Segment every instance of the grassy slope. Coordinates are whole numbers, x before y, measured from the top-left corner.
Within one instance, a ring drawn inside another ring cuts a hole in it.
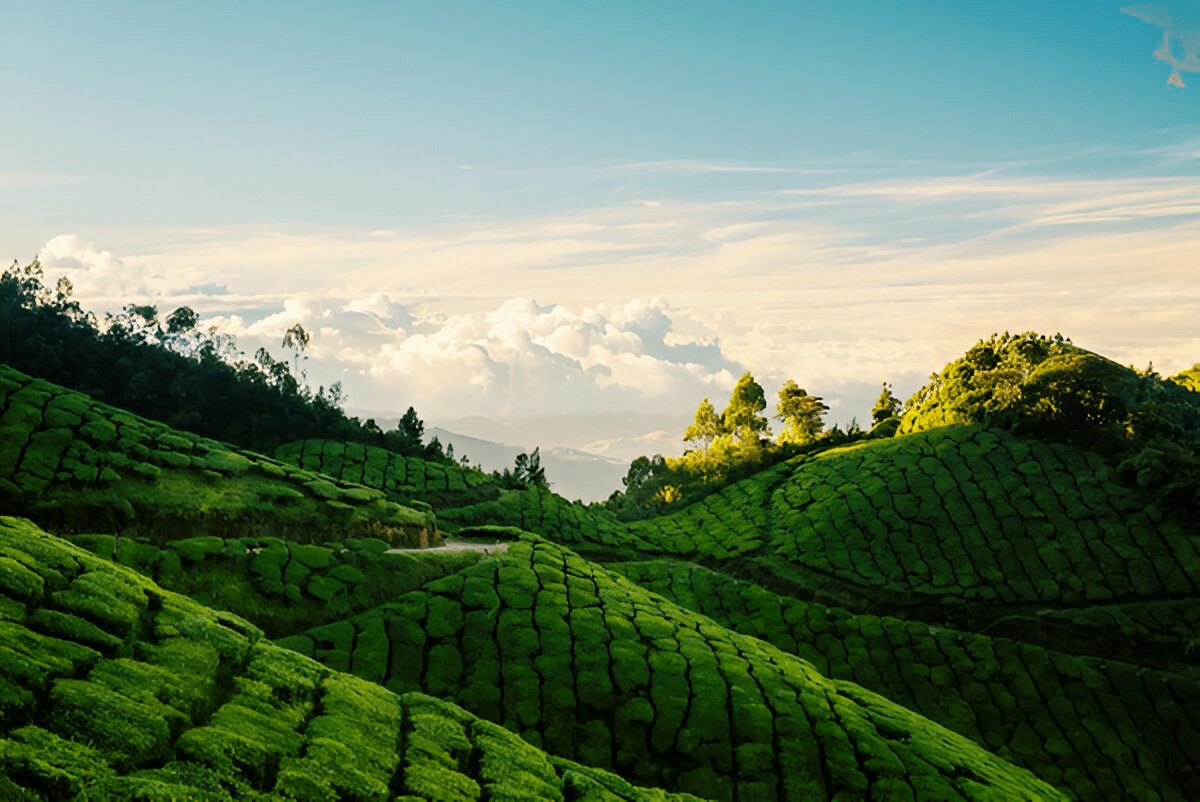
[[[302,540],[319,540],[351,534],[374,535],[413,545],[437,537],[431,513],[388,501],[380,491],[345,483],[200,437],[183,433],[94,401],[83,395],[0,366],[0,512],[19,512],[56,531],[130,531],[165,540],[180,531],[189,535],[260,534],[283,535]]]
[[[512,544],[508,551],[426,585],[424,589],[343,622],[327,625],[281,642],[329,664],[400,691],[421,690],[453,701],[564,757],[615,770],[639,782],[726,799],[910,798],[913,793],[939,799],[1055,798],[1054,790],[961,738],[857,686],[825,679],[808,663],[760,641],[734,633],[650,593],[553,543],[529,540]]]
[[[18,519],[0,518],[0,792],[6,798],[244,798],[260,793],[296,799],[372,799],[407,796],[450,801],[484,799],[667,799],[661,792],[633,787],[616,776],[549,757],[510,733],[445,702],[418,694],[396,695],[372,683],[336,672],[264,640],[252,625],[161,589],[132,571],[89,554]]]
[[[755,636],[806,659],[828,676],[855,682],[940,723],[1084,799],[1158,799],[1183,801],[1200,797],[1200,728],[1187,712],[1200,709],[1200,684],[1195,676],[1146,669],[1127,663],[1069,655],[1005,638],[994,638],[890,617],[861,614],[773,593],[752,583],[685,562],[658,561],[615,563],[610,569],[667,598],[746,635]]]

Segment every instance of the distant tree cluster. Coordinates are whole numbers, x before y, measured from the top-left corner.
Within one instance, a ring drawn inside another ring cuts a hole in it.
[[[15,263],[0,275],[0,362],[177,428],[268,453],[283,442],[304,438],[328,438],[385,446],[409,456],[452,460],[437,441],[423,442],[424,426],[411,407],[396,430],[384,433],[372,420],[362,421],[346,415],[342,408],[346,398],[340,383],[310,389],[303,366],[312,336],[298,324],[283,332],[280,345],[292,353],[291,362],[276,359],[262,347],[250,358],[238,350],[235,339],[212,328],[201,328],[199,315],[186,305],[164,315],[154,305],[127,305],[121,312],[100,318],[82,309],[67,278],[60,279],[52,290],[45,285],[42,267],[36,260],[25,266]]]
[[[719,413],[707,397],[700,402],[692,422],[682,435],[689,448],[681,457],[639,457],[633,461],[623,481],[624,489],[613,494],[605,504],[623,518],[639,518],[681,501],[691,501],[756,470],[808,451],[855,440],[867,435],[854,420],[844,431],[839,427],[826,428],[825,417],[830,408],[820,396],[811,394],[790,378],[778,392],[774,418],[781,425],[778,434],[773,436],[767,412],[768,401],[763,388],[748,371],[736,382],[726,407]],[[871,436],[893,436],[899,423],[900,404],[886,382],[874,409]]]

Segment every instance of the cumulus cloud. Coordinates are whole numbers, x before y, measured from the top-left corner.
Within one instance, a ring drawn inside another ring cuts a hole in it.
[[[837,421],[865,415],[882,379],[906,393],[977,339],[999,329],[1061,331],[1087,347],[1142,365],[1151,360],[1168,372],[1188,366],[1200,356],[1200,286],[1193,280],[1200,253],[1200,181],[1186,159],[1196,141],[1186,138],[1125,153],[1121,179],[1070,178],[1062,171],[1036,176],[1011,168],[864,180],[860,173],[835,182],[824,176],[760,174],[768,182],[760,192],[738,191],[702,202],[641,186],[655,205],[633,202],[531,218],[448,223],[393,231],[224,229],[207,232],[139,232],[135,243],[106,242],[109,252],[68,234],[47,242],[42,259],[74,280],[85,306],[116,307],[130,301],[189,305],[244,338],[247,352],[260,344],[276,348],[286,326],[300,322],[315,335],[309,370],[314,382],[344,381],[355,407],[392,412],[412,404],[436,421],[466,415],[528,417],[544,410],[593,414],[596,410],[690,411],[704,394],[719,399],[745,366],[772,392],[788,377],[831,400]],[[597,431],[578,445],[609,437]]]
[[[1200,14],[1193,8],[1187,9],[1148,4],[1123,7],[1122,12],[1159,28],[1162,32],[1162,43],[1154,53],[1154,57],[1170,66],[1171,72],[1167,80],[1168,84],[1180,88],[1186,87],[1183,74],[1200,72]]]
[[[63,234],[50,239],[39,251],[37,256],[51,285],[60,277],[68,277],[74,286],[76,294],[90,306],[103,310],[111,310],[132,302],[150,301],[165,297],[218,296],[228,292],[225,286],[204,280],[202,271],[164,267],[162,260],[136,256],[123,258],[82,240],[75,234]]]
[[[618,409],[673,408],[694,403],[700,396],[728,392],[741,368],[723,354],[717,342],[697,343],[677,335],[674,319],[679,314],[662,300],[636,300],[616,306],[599,305],[575,310],[559,304],[543,305],[529,298],[513,298],[484,311],[447,313],[425,306],[405,307],[380,294],[340,302],[303,298],[287,299],[280,310],[251,322],[237,315],[209,319],[223,331],[238,336],[245,348],[277,348],[282,331],[298,322],[313,334],[308,371],[317,382],[343,381],[357,404],[368,408],[399,409],[410,404],[439,419],[469,415],[526,416],[558,412]]]

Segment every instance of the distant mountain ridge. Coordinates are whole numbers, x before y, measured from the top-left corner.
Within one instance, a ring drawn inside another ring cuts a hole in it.
[[[464,434],[442,426],[429,426],[424,433],[427,442],[435,437],[445,446],[453,446],[456,457],[466,456],[471,463],[489,472],[511,468],[517,455],[540,447],[541,463],[555,492],[568,499],[588,502],[604,500],[614,491],[622,488],[622,480],[628,468],[628,461],[606,456],[578,448],[542,444],[532,437],[525,443],[501,440],[507,430],[504,424],[484,417],[463,421],[483,430],[495,432],[499,437],[492,439]],[[398,418],[364,410],[351,410],[352,414],[362,418],[372,418],[385,430],[396,427]]]

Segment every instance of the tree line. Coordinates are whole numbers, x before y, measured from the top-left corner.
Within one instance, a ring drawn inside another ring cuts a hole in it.
[[[39,261],[23,265],[15,262],[0,275],[0,362],[171,426],[268,454],[285,441],[307,438],[339,439],[386,447],[400,453],[435,460],[454,459],[436,439],[424,442],[424,425],[410,406],[395,430],[384,431],[372,420],[362,421],[343,412],[346,397],[339,382],[311,389],[303,365],[312,338],[299,324],[282,334],[280,346],[291,352],[292,361],[275,358],[263,347],[250,356],[238,350],[235,338],[201,326],[198,313],[184,305],[164,315],[156,306],[131,304],[100,318],[80,306],[66,277],[48,288]]]
[[[825,415],[831,410],[821,397],[810,393],[790,378],[778,392],[774,417],[781,427],[777,435],[772,435],[765,390],[748,371],[736,383],[725,408],[719,413],[709,398],[703,398],[682,437],[688,448],[680,457],[639,457],[632,462],[623,482],[624,490],[614,492],[604,504],[626,520],[647,516],[679,501],[692,501],[730,482],[768,466],[806,452],[871,437],[892,437],[898,428],[902,405],[886,381],[872,410],[872,428],[865,432],[855,419],[844,430],[838,426],[826,428]]]

